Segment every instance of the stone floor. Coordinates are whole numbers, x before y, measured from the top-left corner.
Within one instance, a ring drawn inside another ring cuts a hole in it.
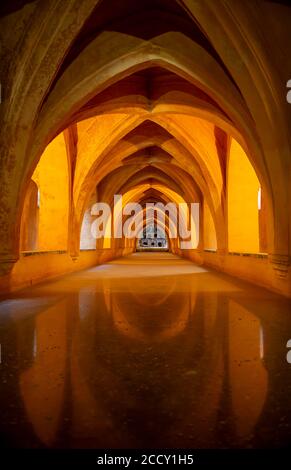
[[[0,430],[2,447],[115,447],[124,448],[181,447],[185,448],[278,447],[291,445],[291,366],[286,359],[286,344],[291,335],[291,303],[285,298],[238,280],[195,265],[168,253],[139,253],[14,294],[0,302],[0,340],[1,344],[0,385]]]

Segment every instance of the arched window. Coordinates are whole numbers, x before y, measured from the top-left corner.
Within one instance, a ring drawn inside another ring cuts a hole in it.
[[[143,229],[142,233],[140,233],[137,239],[137,247],[136,245],[137,250],[163,250],[163,251],[168,249],[168,241],[166,236],[165,231],[163,231],[153,223],[149,225]]]

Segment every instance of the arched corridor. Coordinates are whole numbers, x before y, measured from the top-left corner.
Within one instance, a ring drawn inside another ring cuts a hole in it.
[[[13,0],[0,6],[0,114],[0,335],[4,385],[0,411],[1,431],[9,446],[58,447],[137,447],[158,445],[162,447],[279,447],[291,442],[290,419],[279,421],[291,411],[286,397],[291,386],[286,344],[291,334],[291,141],[290,136],[291,112],[286,85],[291,76],[290,50],[291,9],[285,2],[220,0]],[[11,368],[18,372],[11,379]]]
[[[5,78],[5,98],[1,106],[4,124],[1,130],[2,153],[0,243],[1,291],[5,293],[66,272],[76,271],[133,251],[137,243],[123,238],[112,240],[109,231],[112,220],[105,223],[107,232],[96,243],[90,229],[94,220],[93,203],[106,203],[113,209],[115,195],[123,195],[124,204],[170,203],[199,204],[200,229],[195,246],[182,251],[180,241],[170,241],[170,251],[197,262],[254,282],[290,297],[290,209],[288,188],[290,180],[290,143],[288,127],[289,109],[279,91],[281,84],[279,65],[264,55],[268,38],[258,37],[256,20],[259,14],[248,1],[244,7],[230,0],[226,3],[205,1],[202,9],[191,1],[143,0],[137,6],[133,0],[83,1],[83,8],[71,1],[68,10],[57,10],[58,0],[50,4],[36,1],[27,3],[24,8],[5,10],[1,22],[6,51],[2,61]],[[265,16],[274,16],[288,24],[284,8],[260,1]],[[15,36],[10,36],[11,22],[21,20],[23,25]],[[38,206],[29,198],[33,182],[38,186]],[[9,54],[17,40],[22,41],[24,53]],[[261,56],[247,59],[253,52],[251,43],[257,43]],[[246,27],[242,55],[236,45]],[[269,77],[265,81],[260,77],[262,60]],[[32,54],[28,44],[35,44],[34,37],[39,38]],[[212,14],[216,16],[217,30],[211,24]],[[252,16],[252,22],[245,24],[244,15]],[[233,21],[226,15],[226,8],[233,12]],[[128,215],[120,206],[124,224]],[[278,44],[283,38],[283,24],[281,37],[276,31]],[[43,18],[41,31],[37,18]],[[52,27],[55,34],[48,40]],[[19,69],[18,82],[13,80]],[[52,19],[53,3],[56,9]]]

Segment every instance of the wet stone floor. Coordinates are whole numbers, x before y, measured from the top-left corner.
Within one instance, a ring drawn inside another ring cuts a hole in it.
[[[285,447],[291,444],[291,365],[285,360],[288,351],[286,344],[291,335],[291,304],[289,300],[249,284],[198,266],[167,253],[139,253],[12,294],[0,302],[0,337],[1,349],[0,380],[0,429],[2,446],[39,448],[232,448]]]

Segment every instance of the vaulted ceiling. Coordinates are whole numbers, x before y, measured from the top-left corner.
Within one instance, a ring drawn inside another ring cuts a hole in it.
[[[144,201],[150,197],[171,199],[162,188],[167,188],[187,202],[206,200],[217,229],[219,243],[224,244],[225,200],[228,150],[231,137],[236,139],[247,154],[255,169],[267,196],[270,212],[280,220],[280,208],[287,197],[284,164],[290,142],[284,117],[276,113],[283,101],[275,86],[280,82],[280,74],[264,50],[268,39],[264,30],[258,31],[257,12],[252,2],[172,0],[88,0],[65,3],[55,0],[51,2],[18,2],[24,7],[12,13],[20,25],[13,35],[8,31],[11,26],[11,15],[3,17],[3,26],[13,47],[17,44],[19,54],[13,64],[6,64],[9,100],[2,106],[6,119],[4,160],[10,162],[2,179],[4,188],[12,179],[18,195],[16,199],[8,188],[6,198],[6,217],[19,216],[17,204],[21,201],[28,181],[46,145],[61,132],[65,130],[72,174],[72,196],[74,203],[76,223],[80,225],[85,210],[96,187],[101,198],[111,201],[114,194],[140,188],[139,198]],[[282,246],[288,244],[288,229],[284,227],[273,243]],[[275,199],[273,174],[282,183]],[[262,8],[269,8],[268,2],[262,2]],[[10,56],[6,50],[3,58]]]

